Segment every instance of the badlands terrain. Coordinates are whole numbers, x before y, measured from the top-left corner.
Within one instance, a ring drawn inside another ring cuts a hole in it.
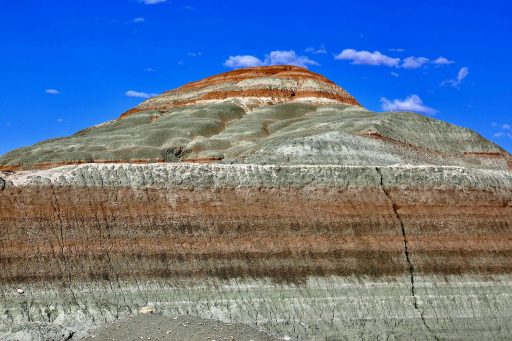
[[[322,76],[293,65],[240,69],[192,83],[148,100],[108,122],[59,138],[9,152],[0,158],[0,340],[38,340],[123,339],[182,340],[173,333],[185,333],[183,340],[205,339],[218,329],[227,332],[219,339],[253,340],[440,340],[445,339],[504,340],[512,338],[512,155],[473,131],[414,113],[395,112],[377,113],[366,110],[349,93]],[[141,310],[155,314],[140,315]]]

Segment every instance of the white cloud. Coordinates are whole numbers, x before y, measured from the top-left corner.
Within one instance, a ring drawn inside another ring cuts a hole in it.
[[[371,52],[367,51],[357,51],[353,49],[345,49],[339,54],[335,56],[335,60],[348,60],[352,61],[352,64],[363,65],[371,65],[375,66],[380,65],[384,65],[390,67],[398,67],[400,62],[400,58],[393,58],[385,55],[378,51]]]
[[[469,73],[469,68],[467,67],[462,67],[459,71],[456,79],[459,83],[467,77]]]
[[[316,55],[319,54],[326,54],[327,52],[327,51],[324,46],[322,46],[319,48],[310,47],[305,49],[305,52],[311,53]]]
[[[433,61],[432,62],[433,64],[440,65],[447,65],[455,63],[453,60],[450,60],[444,57],[441,56],[439,57]]]
[[[146,68],[145,71],[148,72],[156,72],[156,69],[152,68]]]
[[[164,3],[168,0],[141,0],[139,1],[147,5],[152,5],[162,3]]]
[[[188,52],[187,55],[191,57],[197,57],[202,56],[202,52]]]
[[[60,123],[64,121],[63,120],[62,118],[58,118],[57,121],[58,122]]]
[[[493,137],[498,138],[506,137],[512,139],[512,124],[505,123],[491,122],[491,127],[495,128],[497,131],[493,135]]]
[[[415,69],[420,68],[429,63],[431,61],[427,58],[423,57],[417,57],[411,56],[404,59],[402,64],[402,68],[409,69]]]
[[[265,63],[269,65],[293,65],[303,67],[307,67],[307,65],[320,65],[316,61],[312,60],[305,56],[301,56],[297,55],[295,51],[291,50],[287,51],[281,51],[273,51],[265,58]]]
[[[492,135],[495,137],[498,138],[504,137],[507,137],[511,139],[512,139],[512,133],[508,132],[507,132],[502,131],[498,132]]]
[[[125,92],[125,95],[128,97],[140,98],[144,98],[147,99],[159,95],[157,94],[151,94],[143,92],[133,91],[134,90],[129,90]]]
[[[254,56],[250,55],[243,55],[231,56],[225,61],[223,65],[232,68],[248,67],[252,67],[270,65],[293,65],[302,67],[306,67],[309,65],[319,65],[316,61],[312,60],[305,56],[297,55],[295,51],[291,50],[287,51],[281,50],[271,51],[266,57],[264,61]]]
[[[223,65],[231,68],[252,67],[260,66],[265,65],[264,62],[256,57],[249,55],[239,55],[237,56],[231,56],[225,61]]]
[[[401,58],[388,56],[378,51],[371,52],[362,50],[360,51],[353,49],[345,49],[339,54],[335,56],[335,60],[348,60],[352,61],[352,64],[363,65],[370,65],[377,66],[381,65],[391,67],[400,67],[406,69],[416,69],[421,68],[431,63],[439,66],[444,65],[452,64],[455,62],[444,57],[439,57],[434,60],[424,57],[418,57],[412,56],[402,59]],[[388,51],[397,52],[403,52],[405,49],[397,48],[392,48]]]
[[[430,107],[426,106],[418,95],[414,94],[409,96],[403,100],[395,99],[391,101],[383,97],[380,100],[382,104],[381,108],[386,111],[409,111],[422,113],[430,115],[435,115],[438,111]]]
[[[414,69],[421,68],[426,65],[431,64],[437,65],[438,66],[447,65],[455,63],[454,61],[441,56],[435,59],[436,60],[431,60],[425,57],[417,57],[412,56],[405,58],[402,63],[402,68],[409,69]]]
[[[131,21],[134,23],[143,23],[145,22],[145,18],[141,17],[136,17],[138,18],[135,18]]]
[[[47,94],[56,95],[60,94],[60,91],[55,89],[46,89],[45,92]]]
[[[399,77],[399,74],[396,72],[391,72],[390,74],[395,77]]]
[[[441,85],[446,86],[459,87],[462,82],[469,74],[469,68],[467,67],[462,67],[459,71],[455,79],[449,79],[442,82]]]

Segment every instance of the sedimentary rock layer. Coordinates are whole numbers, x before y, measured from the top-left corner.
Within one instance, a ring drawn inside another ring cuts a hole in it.
[[[459,337],[481,339],[511,339],[512,298],[512,157],[508,152],[473,131],[414,113],[374,113],[363,108],[347,92],[322,76],[298,67],[281,66],[238,70],[195,82],[148,100],[114,120],[79,131],[72,136],[49,140],[0,156],[0,339],[70,340],[89,334],[91,328],[137,313],[142,306],[151,306],[162,315],[191,314],[228,321],[247,323],[281,337],[288,335],[301,340],[352,339],[439,339]]]
[[[181,87],[150,99],[121,115],[120,119],[140,111],[157,110],[166,111],[187,105],[198,104],[229,102],[240,104],[249,110],[258,107],[298,101],[303,101],[311,103],[330,104],[340,104],[361,105],[343,89],[325,77],[300,67],[279,65],[275,66],[248,68],[241,69],[209,77],[199,81],[187,84]]]
[[[437,315],[437,310],[424,301],[425,297],[417,287],[419,278],[429,281],[437,276],[455,276],[454,282],[478,274],[479,278],[509,278],[512,272],[512,177],[509,171],[470,170],[458,167],[362,167],[316,166],[200,165],[189,164],[111,165],[70,166],[44,171],[4,175],[5,188],[0,193],[0,229],[4,232],[0,241],[0,280],[6,290],[22,283],[33,288],[61,287],[65,290],[107,282],[122,287],[121,283],[139,283],[192,280],[210,287],[219,281],[262,279],[301,287],[311,278],[323,278],[333,286],[341,280],[330,282],[329,278],[370,278],[374,281],[394,282],[408,294],[402,305],[390,307],[391,316],[403,308],[415,311],[415,324],[427,338],[441,332],[442,326],[424,316],[424,308]],[[39,315],[24,318],[21,306],[9,305],[3,316],[4,329],[12,318],[27,322]],[[95,301],[94,297],[78,292],[76,304]],[[147,287],[140,287],[134,297],[147,295]],[[321,339],[329,329],[324,326],[316,336]],[[312,330],[327,322],[309,322]],[[391,336],[393,321],[384,322]],[[331,320],[332,328],[341,328],[338,320]],[[299,337],[314,337],[313,333],[304,331]],[[300,309],[288,317],[298,320]],[[310,297],[314,291],[312,286],[303,296]],[[448,281],[446,285],[453,290],[457,284]],[[229,291],[241,290],[234,284]]]
[[[50,168],[66,165],[93,163],[218,162],[229,164],[237,163],[293,165],[313,164],[355,166],[386,166],[400,164],[425,165],[449,165],[485,169],[512,169],[512,157],[508,152],[473,131],[417,114],[400,112],[378,113],[364,109],[344,90],[325,77],[295,66],[273,66],[237,70],[207,78],[184,86],[147,100],[117,119],[84,129],[71,136],[43,141],[32,146],[21,148],[0,156],[0,170],[13,171]]]
[[[408,244],[423,272],[454,274],[470,272],[509,273],[512,241],[509,229],[512,219],[510,174],[498,172],[469,171],[461,168],[412,168],[310,167],[181,165],[169,166],[104,165],[94,166],[65,167],[54,171],[8,177],[0,198],[2,209],[0,216],[3,231],[1,252],[3,281],[62,279],[69,277],[84,279],[111,276],[111,265],[115,266],[117,276],[128,277],[135,272],[147,277],[172,275],[183,276],[210,275],[229,277],[248,276],[276,276],[296,280],[309,275],[397,275],[408,271],[404,258],[404,236],[401,227],[405,223],[409,231]]]

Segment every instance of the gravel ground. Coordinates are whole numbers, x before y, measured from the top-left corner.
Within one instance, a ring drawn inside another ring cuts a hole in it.
[[[138,341],[142,340],[197,341],[201,340],[204,341],[272,341],[277,339],[263,332],[243,324],[236,324],[224,323],[217,320],[205,319],[193,316],[184,316],[172,317],[150,314],[130,317],[99,329],[93,332],[83,340],[87,340]]]

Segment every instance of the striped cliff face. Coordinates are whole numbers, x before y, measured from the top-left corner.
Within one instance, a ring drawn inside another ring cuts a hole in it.
[[[511,339],[512,293],[512,174],[507,171],[469,169],[458,167],[377,167],[246,165],[168,163],[143,165],[125,164],[92,164],[0,175],[0,270],[0,340],[20,340],[16,331],[36,321],[39,328],[70,328],[76,332],[132,315],[151,301],[158,313],[170,315],[188,314],[245,323],[277,335],[296,335],[295,340],[352,340],[351,335],[361,335],[360,340],[380,340],[376,332],[401,340],[467,339],[504,340]],[[61,340],[65,338],[49,338],[46,331],[39,340]],[[35,340],[39,329],[25,338]]]
[[[290,65],[237,70],[194,82],[146,101],[121,117],[62,138],[49,140],[7,153],[0,158],[0,340],[59,340],[88,336],[97,327],[134,314],[150,305],[162,315],[188,314],[246,324],[279,336],[292,335],[295,340],[371,340],[512,339],[512,155],[473,131],[410,112],[375,113],[361,107],[353,97],[323,76]]]
[[[259,107],[291,102],[303,102],[315,104],[347,104],[360,106],[356,99],[342,88],[323,76],[300,67],[292,66],[270,66],[266,67],[245,68],[209,77],[199,81],[193,82],[150,99],[121,115],[121,119],[137,112],[152,110],[168,110],[189,105],[228,102],[237,104],[249,110]]]

